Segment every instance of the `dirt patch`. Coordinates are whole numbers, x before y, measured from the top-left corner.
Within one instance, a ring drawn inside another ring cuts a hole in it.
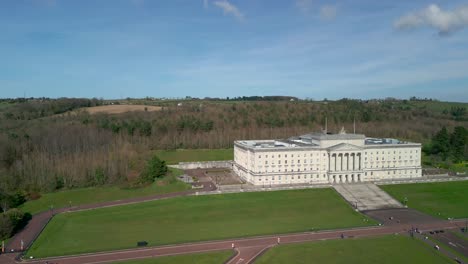
[[[146,112],[160,111],[161,107],[157,106],[139,105],[105,105],[103,106],[99,106],[83,108],[79,109],[86,111],[91,114],[101,113],[114,114],[118,114],[127,112],[138,111],[148,111]]]

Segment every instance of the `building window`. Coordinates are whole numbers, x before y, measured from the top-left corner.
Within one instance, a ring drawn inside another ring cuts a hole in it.
[[[265,161],[265,164],[268,164],[268,161]]]

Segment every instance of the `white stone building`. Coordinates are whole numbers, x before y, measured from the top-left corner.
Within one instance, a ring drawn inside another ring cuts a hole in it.
[[[387,138],[367,138],[362,134],[347,134],[343,131],[338,134],[313,133],[282,140],[240,140],[234,142],[234,162],[233,169],[241,178],[255,185],[301,184],[328,183],[346,183],[372,181],[405,178],[416,178],[422,176],[421,167],[421,144],[401,141]]]

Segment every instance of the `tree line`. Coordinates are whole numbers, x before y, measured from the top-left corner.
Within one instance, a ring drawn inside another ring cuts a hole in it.
[[[464,127],[458,126],[453,129],[451,133],[444,127],[434,135],[429,143],[424,146],[423,150],[426,154],[435,156],[440,157],[441,161],[445,161],[448,159],[456,163],[466,160],[468,160],[468,130]]]
[[[36,193],[62,189],[110,184],[127,184],[139,181],[153,150],[160,149],[195,148],[231,148],[235,139],[263,139],[284,138],[323,129],[326,118],[328,122],[328,130],[338,132],[343,126],[351,133],[355,121],[357,132],[373,137],[389,137],[426,143],[444,126],[451,132],[456,127],[468,127],[466,111],[457,120],[449,113],[444,113],[439,105],[432,107],[402,100],[361,101],[348,99],[321,102],[305,101],[273,101],[217,102],[196,100],[186,101],[182,104],[163,102],[161,111],[151,112],[132,112],[120,114],[90,114],[85,111],[77,111],[56,115],[54,105],[61,105],[58,109],[73,109],[83,104],[87,106],[102,103],[92,99],[81,101],[57,99],[53,100],[17,102],[0,107],[0,192],[7,193],[17,190],[24,190],[28,199]],[[9,118],[4,113],[12,113],[16,116],[24,116],[29,118]],[[47,109],[42,117],[36,113],[42,109]],[[432,155],[443,155],[443,150]]]

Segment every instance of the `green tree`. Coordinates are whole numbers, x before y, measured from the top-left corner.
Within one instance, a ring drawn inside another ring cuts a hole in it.
[[[9,238],[13,232],[14,227],[11,220],[7,215],[2,213],[1,215],[0,213],[0,239],[3,240]]]
[[[164,160],[158,159],[160,158],[155,155],[148,161],[145,171],[143,172],[141,177],[144,182],[154,182],[155,179],[163,177],[167,172],[168,170],[167,166]]]
[[[445,126],[433,137],[432,142],[432,153],[435,154],[439,154],[443,160],[446,160],[448,156],[450,151],[450,147],[449,143],[450,143],[449,139],[449,135]]]
[[[461,126],[457,126],[454,130],[450,137],[450,145],[453,158],[454,162],[460,162],[464,160],[465,156],[465,149],[468,142],[468,132],[465,128]]]

